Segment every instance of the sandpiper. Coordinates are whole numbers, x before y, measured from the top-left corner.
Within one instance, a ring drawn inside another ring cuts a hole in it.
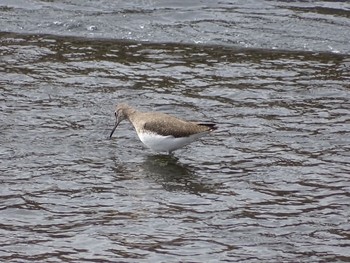
[[[110,139],[121,121],[127,119],[134,127],[140,140],[148,147],[157,152],[166,152],[170,154],[174,151],[217,129],[214,123],[199,123],[182,120],[170,115],[158,112],[141,112],[128,105],[123,103],[124,104],[117,105],[115,111],[116,123],[110,135]]]

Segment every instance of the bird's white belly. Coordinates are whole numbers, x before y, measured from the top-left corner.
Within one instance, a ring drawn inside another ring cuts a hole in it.
[[[138,135],[140,140],[147,146],[153,150],[157,152],[171,152],[184,146],[203,136],[205,134],[195,134],[188,137],[180,137],[176,138],[172,136],[163,136],[155,133],[145,132],[141,133],[141,131]]]

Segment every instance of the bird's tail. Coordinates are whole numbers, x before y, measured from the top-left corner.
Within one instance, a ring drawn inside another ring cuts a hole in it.
[[[210,131],[213,131],[218,129],[219,128],[215,125],[217,124],[211,123],[197,123],[198,125],[208,127]]]

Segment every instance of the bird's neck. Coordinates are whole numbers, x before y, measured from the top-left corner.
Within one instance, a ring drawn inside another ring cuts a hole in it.
[[[130,122],[134,122],[133,121],[135,117],[139,112],[133,108],[129,107],[131,108],[127,108],[125,111],[127,117]]]

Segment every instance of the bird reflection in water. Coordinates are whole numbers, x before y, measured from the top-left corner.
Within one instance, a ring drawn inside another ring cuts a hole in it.
[[[200,179],[192,169],[186,165],[180,163],[176,157],[169,155],[151,155],[146,157],[144,162],[141,167],[144,171],[146,176],[150,178],[156,182],[162,185],[163,188],[168,191],[183,191],[199,195],[202,193],[209,193],[213,192],[213,185],[210,185],[203,182]]]

